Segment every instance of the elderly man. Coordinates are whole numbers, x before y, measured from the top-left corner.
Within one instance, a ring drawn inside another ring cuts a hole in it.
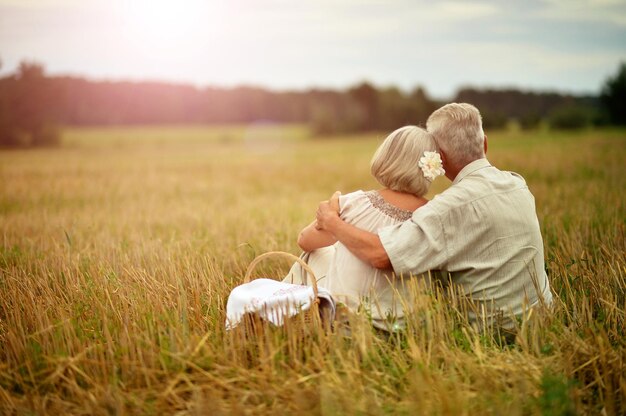
[[[397,275],[416,275],[431,270],[440,270],[470,304],[469,319],[480,327],[497,322],[505,328],[514,327],[513,318],[522,314],[524,310],[537,304],[549,304],[552,298],[545,270],[543,245],[533,197],[522,177],[516,173],[501,171],[486,160],[487,138],[484,134],[480,112],[473,105],[452,103],[435,111],[427,120],[427,130],[433,135],[439,146],[446,175],[453,182],[449,188],[415,211],[411,219],[399,225],[386,228],[376,234],[365,232],[342,221],[337,214],[337,192],[330,201],[320,203],[317,214],[317,227],[331,233],[359,258],[377,268],[392,267]]]

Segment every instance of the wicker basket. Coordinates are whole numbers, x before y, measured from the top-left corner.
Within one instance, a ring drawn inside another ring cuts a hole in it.
[[[299,314],[289,319],[285,319],[285,326],[289,326],[299,321],[303,321],[305,326],[326,326],[330,325],[332,319],[326,308],[320,308],[320,300],[318,296],[318,290],[317,281],[314,273],[310,266],[302,259],[288,252],[274,251],[262,254],[255,258],[248,267],[244,277],[244,283],[250,282],[252,274],[256,266],[265,259],[278,257],[283,258],[297,262],[311,278],[311,285],[315,298],[312,303],[310,309],[303,311]],[[252,325],[253,328],[258,328],[258,323],[263,321],[257,314],[246,314],[251,316],[246,317],[247,326]]]

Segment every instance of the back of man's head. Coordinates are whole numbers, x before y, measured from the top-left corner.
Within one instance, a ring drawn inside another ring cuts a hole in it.
[[[445,155],[448,164],[461,168],[475,160],[485,157],[484,146],[484,134],[481,115],[477,108],[470,104],[464,103],[451,103],[440,108],[431,114],[427,121],[427,129],[434,137],[439,147]]]

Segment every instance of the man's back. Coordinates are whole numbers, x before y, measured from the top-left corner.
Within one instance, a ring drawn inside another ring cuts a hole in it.
[[[535,209],[534,199],[521,176],[508,172],[503,172],[490,165],[486,159],[480,159],[469,164],[457,175],[451,187],[414,213],[412,220],[399,227],[379,233],[381,240],[397,273],[408,272],[418,274],[428,270],[442,270],[464,295],[472,300],[473,305],[480,315],[493,316],[498,311],[506,316],[522,314],[524,308],[536,303],[541,295],[548,304],[552,299],[544,269],[543,244]],[[469,318],[480,319],[471,310]]]

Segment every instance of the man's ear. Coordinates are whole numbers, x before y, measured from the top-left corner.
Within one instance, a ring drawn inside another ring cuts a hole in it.
[[[487,154],[488,146],[488,142],[487,135],[484,135],[484,151],[485,155]]]

